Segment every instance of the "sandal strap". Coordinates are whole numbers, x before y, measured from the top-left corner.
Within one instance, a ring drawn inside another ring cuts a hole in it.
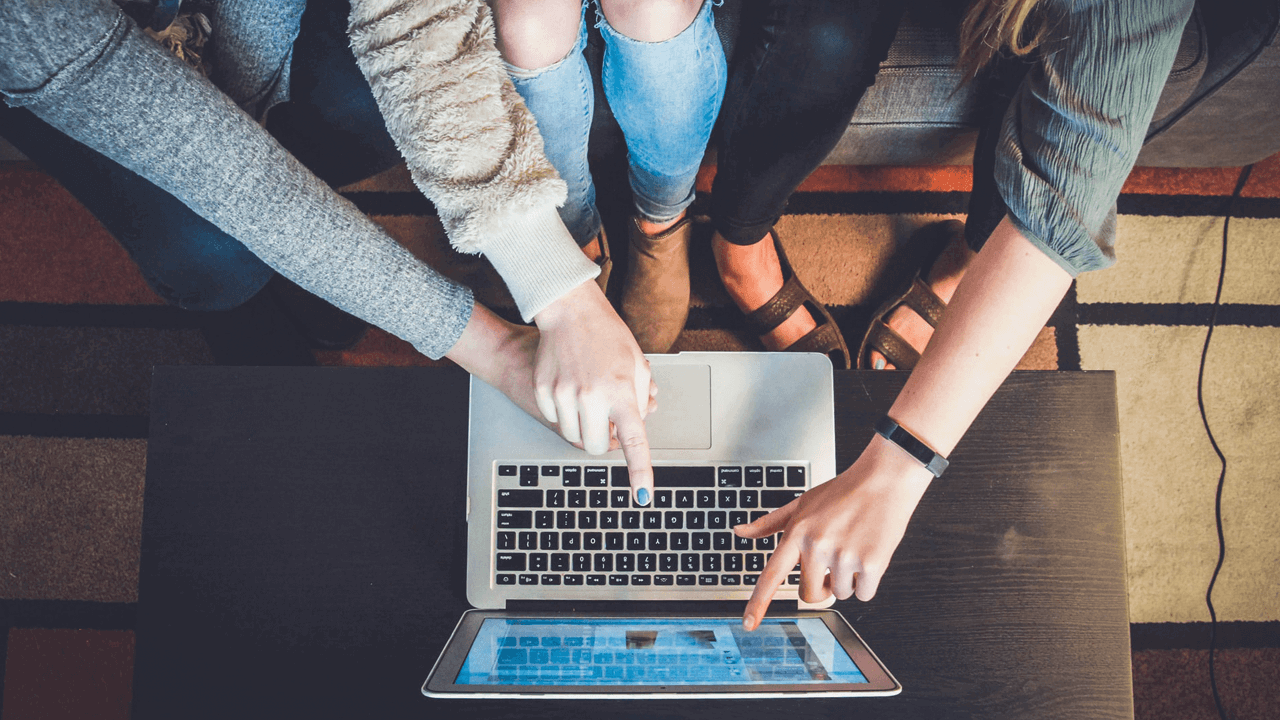
[[[763,305],[745,316],[745,321],[749,331],[758,336],[766,334],[774,329],[789,317],[811,297],[795,274],[791,273],[779,291]]]
[[[840,353],[840,369],[847,367],[848,361],[846,348],[842,342],[839,334],[832,323],[822,323],[785,349],[789,352],[817,352],[828,356],[832,353]]]
[[[904,303],[934,327],[938,325],[947,306],[944,302],[921,277],[918,273],[902,301]]]
[[[900,370],[909,371],[913,370],[920,358],[919,353],[904,339],[895,331],[882,321],[877,319],[872,324],[868,334],[867,345],[874,348],[884,355],[888,362]]]

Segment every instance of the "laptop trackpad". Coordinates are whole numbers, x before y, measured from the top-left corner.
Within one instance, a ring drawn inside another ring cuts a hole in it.
[[[649,445],[655,449],[709,449],[711,445],[711,407],[710,366],[685,364],[667,365],[656,364],[652,366],[653,379],[659,388],[657,410],[646,418]]]

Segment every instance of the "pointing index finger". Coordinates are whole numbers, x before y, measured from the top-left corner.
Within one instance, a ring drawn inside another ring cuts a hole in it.
[[[630,486],[637,505],[646,506],[652,501],[653,475],[650,448],[647,440],[646,429],[635,408],[628,406],[617,411],[614,418],[618,440],[627,463]]]
[[[800,558],[798,546],[785,534],[783,540],[777,548],[759,577],[754,590],[744,612],[743,625],[746,630],[751,631],[755,629],[763,617],[777,589]]]

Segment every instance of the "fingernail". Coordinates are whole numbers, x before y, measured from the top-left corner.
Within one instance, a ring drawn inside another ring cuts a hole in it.
[[[642,487],[636,491],[636,500],[639,505],[646,506],[650,504],[650,492],[648,488]]]
[[[874,369],[879,370],[884,369],[886,363],[884,358],[878,358],[874,364]]]
[[[753,627],[756,621],[755,616],[747,614],[749,615],[744,615],[743,621],[743,625],[744,629],[750,631]]]

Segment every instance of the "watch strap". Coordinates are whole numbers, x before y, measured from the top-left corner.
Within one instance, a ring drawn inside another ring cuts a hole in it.
[[[950,462],[886,415],[877,420],[874,426],[875,431],[882,437],[898,446],[914,458],[933,474],[935,478],[940,477],[948,466]]]

